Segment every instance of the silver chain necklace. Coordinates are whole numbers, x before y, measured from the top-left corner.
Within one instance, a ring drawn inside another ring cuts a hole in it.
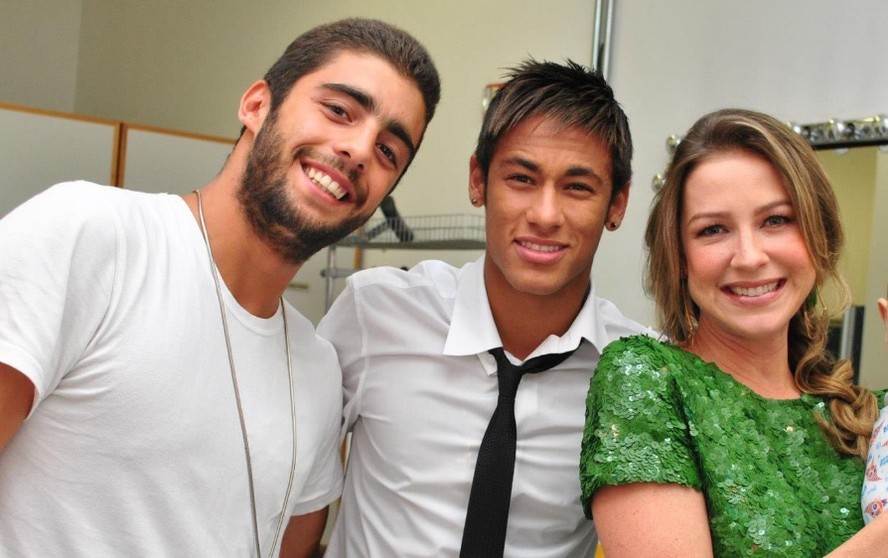
[[[258,525],[257,511],[251,455],[243,408],[234,361],[227,320],[227,316],[221,290],[219,274],[213,255],[204,218],[200,190],[194,190],[197,200],[199,223],[206,247],[219,305],[236,404],[244,448],[251,508],[252,527],[256,556],[261,558],[261,552]],[[296,467],[297,449],[296,415],[293,370],[286,312],[282,296],[280,301],[285,341],[289,383],[292,445],[291,465],[286,492],[275,537],[268,556],[273,556],[282,535],[287,504],[290,496]]]

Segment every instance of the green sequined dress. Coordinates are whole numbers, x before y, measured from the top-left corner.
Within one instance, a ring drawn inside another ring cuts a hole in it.
[[[816,420],[815,413],[829,414],[824,401],[809,394],[795,400],[771,400],[760,397],[717,367],[681,349],[642,335],[622,339],[606,347],[590,386],[582,446],[580,477],[586,514],[591,495],[602,486],[641,482],[673,483],[695,488],[705,495],[715,556],[823,556],[863,528],[859,497],[865,468],[861,460],[839,456],[829,445]]]

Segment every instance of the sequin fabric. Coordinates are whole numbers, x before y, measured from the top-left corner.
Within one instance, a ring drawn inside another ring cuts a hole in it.
[[[807,394],[796,400],[771,400],[762,398],[716,367],[681,349],[642,335],[615,341],[604,350],[590,387],[582,446],[580,477],[586,514],[590,497],[601,486],[640,482],[674,483],[699,489],[705,496],[715,556],[823,556],[863,527],[860,498],[865,465],[859,460],[838,455],[829,445],[816,420],[815,413],[829,414],[823,400]]]
[[[885,511],[888,506],[888,406],[884,406],[874,426],[866,463],[865,476],[861,496],[861,502],[864,520],[868,524],[872,519]]]

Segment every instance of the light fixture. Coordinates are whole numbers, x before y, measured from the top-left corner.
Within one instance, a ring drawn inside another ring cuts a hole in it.
[[[825,122],[800,124],[788,121],[787,125],[809,142],[813,149],[846,149],[850,147],[871,146],[879,146],[883,148],[888,142],[888,115],[878,114],[873,117],[849,120],[830,119]],[[676,149],[683,137],[672,134],[666,139],[666,148],[670,158],[674,155]],[[652,187],[655,192],[660,190],[665,185],[665,173],[661,172],[656,174],[652,180]]]

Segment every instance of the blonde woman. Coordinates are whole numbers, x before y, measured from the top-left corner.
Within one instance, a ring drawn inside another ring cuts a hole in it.
[[[822,556],[835,549],[835,556],[868,556],[880,539],[888,539],[888,522],[876,522],[864,533],[854,536],[863,526],[859,499],[868,439],[878,410],[875,395],[853,384],[851,366],[845,361],[834,361],[824,350],[830,311],[817,294],[828,280],[845,289],[836,267],[843,239],[835,196],[809,145],[779,121],[760,113],[731,109],[706,115],[691,128],[674,155],[664,188],[657,194],[647,228],[648,282],[668,343],[638,336],[618,340],[604,351],[589,391],[580,475],[587,515],[593,516],[607,557],[642,556]]]

